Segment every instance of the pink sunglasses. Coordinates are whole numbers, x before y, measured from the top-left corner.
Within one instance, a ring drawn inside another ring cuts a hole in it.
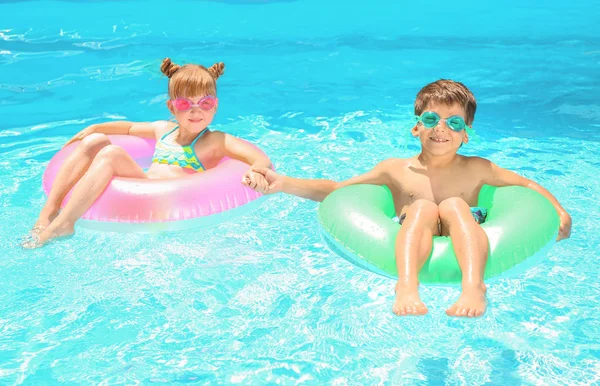
[[[186,111],[194,107],[199,107],[204,110],[209,110],[213,108],[217,104],[218,100],[217,98],[210,95],[207,95],[199,100],[197,104],[195,104],[190,100],[186,98],[178,98],[171,101],[173,105],[179,112]]]

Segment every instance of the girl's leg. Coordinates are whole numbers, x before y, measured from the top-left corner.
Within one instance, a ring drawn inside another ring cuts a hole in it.
[[[103,148],[111,144],[109,138],[104,134],[96,133],[98,134],[92,134],[84,138],[73,152],[66,159],[59,171],[55,179],[47,200],[34,227],[32,232],[38,233],[45,229],[58,214],[62,203],[67,194],[88,169],[98,152]]]
[[[81,179],[75,188],[67,204],[54,220],[50,224],[45,230],[40,233],[38,242],[36,246],[41,246],[49,240],[53,238],[69,235],[74,232],[74,223],[87,211],[108,185],[114,177],[122,177],[146,179],[147,177],[142,169],[121,147],[113,145],[109,145],[100,150],[86,173]]]

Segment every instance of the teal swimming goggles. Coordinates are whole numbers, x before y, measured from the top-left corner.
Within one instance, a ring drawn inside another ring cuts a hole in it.
[[[459,132],[465,129],[469,129],[463,117],[456,115],[443,119],[436,113],[432,111],[426,111],[419,116],[415,116],[416,121],[422,123],[425,128],[431,129],[437,126],[440,121],[444,121],[449,128],[457,132]]]

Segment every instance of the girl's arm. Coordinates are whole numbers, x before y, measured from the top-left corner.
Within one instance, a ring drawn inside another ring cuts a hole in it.
[[[222,144],[225,156],[247,163],[250,167],[243,176],[241,183],[246,185],[255,190],[261,193],[266,193],[268,189],[268,184],[265,178],[260,174],[253,171],[252,168],[264,168],[269,170],[273,167],[270,159],[261,151],[248,143],[228,134],[219,132],[214,132],[220,134],[219,140],[222,140]]]
[[[271,168],[272,164],[269,158],[261,151],[255,147],[231,135],[224,133],[223,136],[223,140],[224,152],[226,156],[239,160],[248,164],[252,167],[258,167]]]
[[[118,121],[104,123],[91,125],[82,130],[69,140],[65,145],[81,140],[91,134],[96,133],[100,133],[109,135],[116,134],[137,136],[139,137],[156,139],[156,131],[161,125],[163,126],[166,124],[162,121],[156,122],[140,122]]]

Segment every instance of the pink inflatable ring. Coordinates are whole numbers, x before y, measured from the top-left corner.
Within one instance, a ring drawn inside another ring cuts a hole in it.
[[[152,179],[114,178],[102,194],[84,214],[79,223],[87,227],[100,230],[130,232],[150,232],[173,231],[217,224],[247,212],[259,205],[262,195],[241,183],[243,175],[250,166],[240,161],[224,157],[215,168],[180,178],[168,179]],[[110,139],[113,144],[120,146],[144,169],[150,167],[156,141],[132,136],[110,135]],[[43,190],[48,195],[59,169],[65,160],[75,149],[79,143],[75,142],[61,149],[50,161],[43,175]],[[62,203],[63,208],[69,199],[71,191]]]

